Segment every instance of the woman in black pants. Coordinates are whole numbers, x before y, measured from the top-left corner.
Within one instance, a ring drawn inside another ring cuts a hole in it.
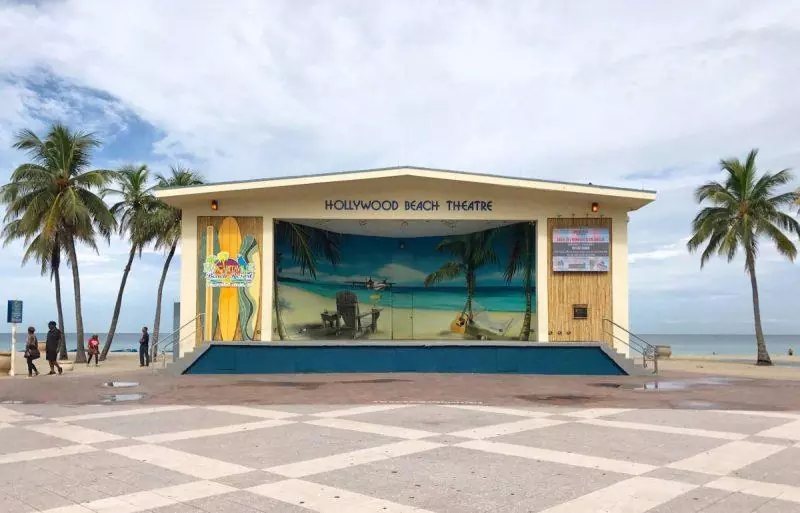
[[[38,376],[39,372],[33,362],[40,357],[39,349],[34,327],[29,327],[24,356],[27,362],[28,370],[28,377]]]

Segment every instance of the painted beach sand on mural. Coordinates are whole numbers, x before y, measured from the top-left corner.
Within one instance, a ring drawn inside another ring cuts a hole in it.
[[[368,339],[384,340],[393,338],[400,339],[446,339],[461,340],[474,337],[450,331],[451,323],[460,316],[461,311],[457,309],[450,310],[392,307],[389,299],[382,298],[383,302],[368,303],[361,305],[362,313],[369,313],[373,307],[380,309],[380,315],[377,320],[375,334],[368,330],[358,335]],[[278,285],[283,320],[289,340],[331,338],[333,330],[322,326],[321,313],[326,311],[332,313],[336,311],[336,300],[292,285],[281,283]],[[522,325],[523,312],[493,311],[484,313],[494,327],[510,325],[507,333],[495,335],[494,340],[511,339],[518,339]],[[352,336],[352,332],[345,331],[343,337]],[[536,326],[536,317],[533,313],[532,326]],[[478,313],[478,320],[484,320],[484,314]]]

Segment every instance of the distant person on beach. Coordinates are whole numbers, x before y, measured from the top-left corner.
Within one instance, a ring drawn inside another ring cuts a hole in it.
[[[142,328],[142,335],[139,342],[139,347],[140,367],[148,366],[150,365],[149,342],[149,336],[148,329],[146,326]]]
[[[788,356],[793,356],[794,354],[794,350],[791,348],[789,348],[787,352]]]
[[[38,341],[35,335],[35,328],[29,326],[27,340],[24,353],[24,357],[27,361],[28,373],[28,377],[38,376],[39,372],[33,362],[36,359],[40,358],[40,352],[38,346]]]
[[[58,328],[56,322],[50,321],[48,325],[49,330],[46,339],[46,356],[50,369],[49,375],[55,375],[57,369],[59,376],[64,371],[57,361],[58,357],[58,351],[62,334]]]
[[[97,367],[99,365],[98,361],[100,349],[99,346],[99,339],[97,334],[93,334],[89,340],[87,345],[88,347],[88,356],[87,367],[89,366],[93,356]]]

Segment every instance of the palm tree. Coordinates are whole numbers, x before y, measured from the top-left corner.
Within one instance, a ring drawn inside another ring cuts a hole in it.
[[[120,168],[116,173],[115,180],[117,188],[107,188],[103,190],[103,195],[113,195],[119,197],[119,201],[112,206],[110,210],[112,214],[118,217],[118,231],[121,236],[127,236],[130,241],[130,248],[127,262],[123,272],[108,333],[99,360],[105,360],[112,344],[120,314],[124,291],[134,258],[138,252],[140,257],[142,250],[149,241],[152,233],[152,218],[151,213],[152,205],[155,200],[152,194],[152,189],[149,185],[149,172],[147,166],[143,164],[137,166],[127,165]]]
[[[509,284],[518,273],[522,274],[526,300],[524,321],[520,334],[520,340],[530,340],[532,313],[532,293],[535,271],[535,256],[536,234],[535,224],[531,222],[522,222],[512,225],[510,229],[511,247],[508,262],[504,274],[505,281]]]
[[[464,276],[467,288],[467,298],[461,316],[467,315],[467,319],[471,321],[473,317],[473,301],[476,285],[476,271],[487,264],[497,263],[497,257],[492,248],[492,242],[494,235],[493,229],[466,234],[447,237],[437,245],[437,251],[451,255],[455,259],[445,263],[437,270],[426,277],[423,283],[425,287]]]
[[[152,225],[155,250],[167,250],[167,257],[164,263],[158,287],[155,316],[153,327],[153,350],[158,351],[157,345],[160,327],[161,308],[163,289],[166,277],[181,237],[181,228],[182,214],[181,210],[167,205],[159,200],[154,204]],[[193,170],[179,166],[172,166],[169,175],[156,175],[157,188],[186,187],[204,183],[201,175]]]
[[[109,240],[116,221],[100,196],[94,192],[106,186],[114,176],[113,172],[105,170],[89,170],[92,150],[100,146],[100,141],[93,134],[79,131],[74,132],[64,125],[56,122],[48,131],[43,141],[32,130],[23,130],[16,135],[13,148],[27,152],[31,162],[20,165],[12,174],[10,183],[4,189],[8,205],[7,220],[21,219],[26,227],[34,226],[37,219],[41,221],[41,230],[47,238],[59,237],[63,242],[67,255],[67,262],[72,271],[75,304],[77,340],[76,363],[86,362],[83,342],[84,330],[81,305],[80,278],[75,242],[81,242],[97,252],[97,236]]]
[[[63,250],[63,245],[57,236],[52,238],[41,232],[36,232],[37,228],[26,228],[23,224],[21,219],[16,219],[7,223],[3,229],[4,247],[16,240],[22,239],[26,248],[22,261],[23,266],[31,259],[39,263],[42,276],[49,274],[54,283],[58,321],[58,325],[61,331],[61,340],[59,346],[59,359],[67,361],[68,357],[64,334],[64,322],[60,275],[61,254]]]
[[[775,193],[775,189],[791,182],[793,177],[791,171],[787,169],[774,173],[765,172],[759,176],[755,163],[758,150],[752,149],[744,162],[734,158],[720,160],[720,168],[727,173],[724,183],[710,182],[696,189],[695,198],[700,205],[707,201],[710,205],[701,209],[694,219],[692,224],[693,234],[687,244],[689,251],[693,252],[705,245],[701,258],[701,269],[715,253],[732,261],[741,247],[745,257],[745,271],[750,275],[757,347],[757,365],[772,365],[764,339],[762,327],[755,265],[761,238],[771,241],[782,255],[793,261],[797,255],[797,248],[784,231],[800,235],[800,223],[782,210],[798,201],[798,192]]]
[[[338,265],[340,257],[340,243],[338,234],[322,229],[309,226],[282,221],[275,221],[275,241],[283,241],[288,244],[292,261],[300,266],[302,275],[308,273],[312,278],[316,278],[317,270],[317,258],[321,256],[334,266]],[[276,253],[273,286],[273,302],[276,315],[276,323],[280,340],[285,340],[287,336],[280,309],[279,301],[278,277],[282,255]]]

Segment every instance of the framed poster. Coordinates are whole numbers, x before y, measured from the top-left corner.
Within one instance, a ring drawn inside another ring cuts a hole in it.
[[[568,228],[566,229],[554,229],[552,235],[553,272],[608,272],[610,265],[610,237],[608,228]]]

